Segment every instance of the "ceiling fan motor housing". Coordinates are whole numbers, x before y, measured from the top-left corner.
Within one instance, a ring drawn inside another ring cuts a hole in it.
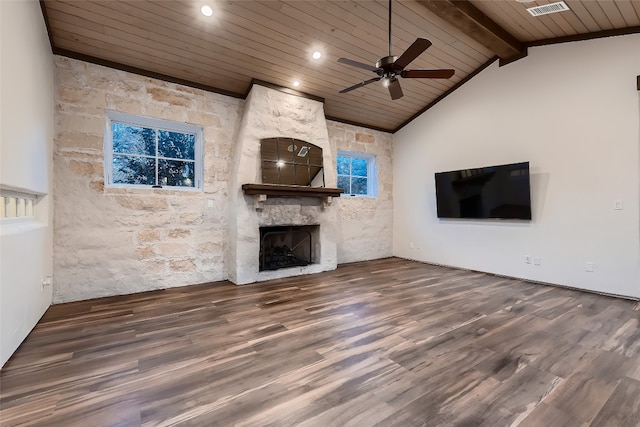
[[[384,78],[388,80],[393,79],[399,70],[394,68],[394,62],[399,57],[395,56],[388,56],[379,59],[376,63],[376,68],[378,68],[377,73],[379,76]],[[388,83],[384,86],[388,86]]]
[[[398,57],[396,56],[389,56],[381,58],[376,62],[376,68],[380,68],[387,72],[392,71],[393,71],[393,65],[395,61]]]

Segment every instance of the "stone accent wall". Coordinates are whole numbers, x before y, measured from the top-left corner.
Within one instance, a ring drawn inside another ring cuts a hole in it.
[[[54,176],[54,299],[55,303],[230,279],[237,284],[294,274],[305,274],[335,268],[335,264],[392,256],[392,200],[391,147],[392,135],[350,125],[324,120],[322,104],[255,85],[247,102],[224,96],[75,60],[56,56]],[[204,127],[204,192],[157,189],[112,189],[104,187],[104,137],[107,110],[194,124]],[[255,211],[253,199],[242,194],[240,184],[259,181],[258,138],[274,136],[296,137],[324,147],[326,186],[336,186],[335,158],[338,149],[374,153],[377,158],[379,175],[378,198],[337,198],[328,209],[322,209],[317,200],[268,199],[262,211]],[[321,223],[322,264],[287,272],[257,273],[257,239],[258,226],[281,224],[299,225]],[[259,97],[250,108],[245,108],[252,97]]]
[[[226,279],[225,256],[229,243],[228,188],[234,139],[244,101],[212,93],[62,57],[55,57],[56,71],[54,173],[54,303],[119,294],[124,294]],[[103,141],[106,124],[106,110],[194,124],[203,127],[204,163],[204,192],[157,190],[104,189],[104,150]]]
[[[337,240],[337,255],[339,264],[387,257],[392,256],[393,201],[392,196],[393,179],[392,174],[392,134],[332,121],[327,121],[328,133],[333,152],[337,155],[338,150],[342,150],[375,154],[378,167],[378,198],[360,197],[341,197],[333,201],[339,208],[336,230]]]

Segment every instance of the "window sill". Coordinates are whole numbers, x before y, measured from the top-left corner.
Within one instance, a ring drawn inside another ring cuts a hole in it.
[[[365,199],[377,199],[377,196],[369,195],[355,195],[347,194],[343,194],[342,193],[341,198],[346,199],[350,198]]]
[[[140,186],[127,186],[109,185],[105,185],[104,190],[105,194],[148,194],[152,193],[169,194],[181,193],[190,194],[203,192],[203,188],[181,187],[162,187]]]

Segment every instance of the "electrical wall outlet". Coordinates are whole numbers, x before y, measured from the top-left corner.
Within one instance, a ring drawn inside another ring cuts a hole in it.
[[[592,262],[586,262],[585,265],[585,271],[588,272],[594,272],[594,263]]]
[[[212,199],[208,199],[207,202],[207,207],[209,208],[213,208],[214,206],[214,200]]]
[[[414,242],[410,242],[409,246],[410,246],[411,249],[414,249],[415,245],[414,246]]]
[[[525,263],[530,264],[531,264],[531,257],[530,255],[526,255],[525,258]]]
[[[53,282],[53,280],[52,276],[46,276],[42,281],[41,283],[42,285],[43,290],[44,288],[52,286]]]
[[[534,257],[533,260],[534,265],[539,266],[541,265],[541,258],[539,257]]]
[[[614,210],[623,210],[623,201],[621,200],[615,200],[614,203]]]

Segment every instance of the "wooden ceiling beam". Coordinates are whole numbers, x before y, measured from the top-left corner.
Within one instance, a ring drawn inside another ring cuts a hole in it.
[[[416,0],[433,13],[458,29],[471,38],[495,53],[500,59],[500,66],[526,56],[528,48],[467,0]]]

